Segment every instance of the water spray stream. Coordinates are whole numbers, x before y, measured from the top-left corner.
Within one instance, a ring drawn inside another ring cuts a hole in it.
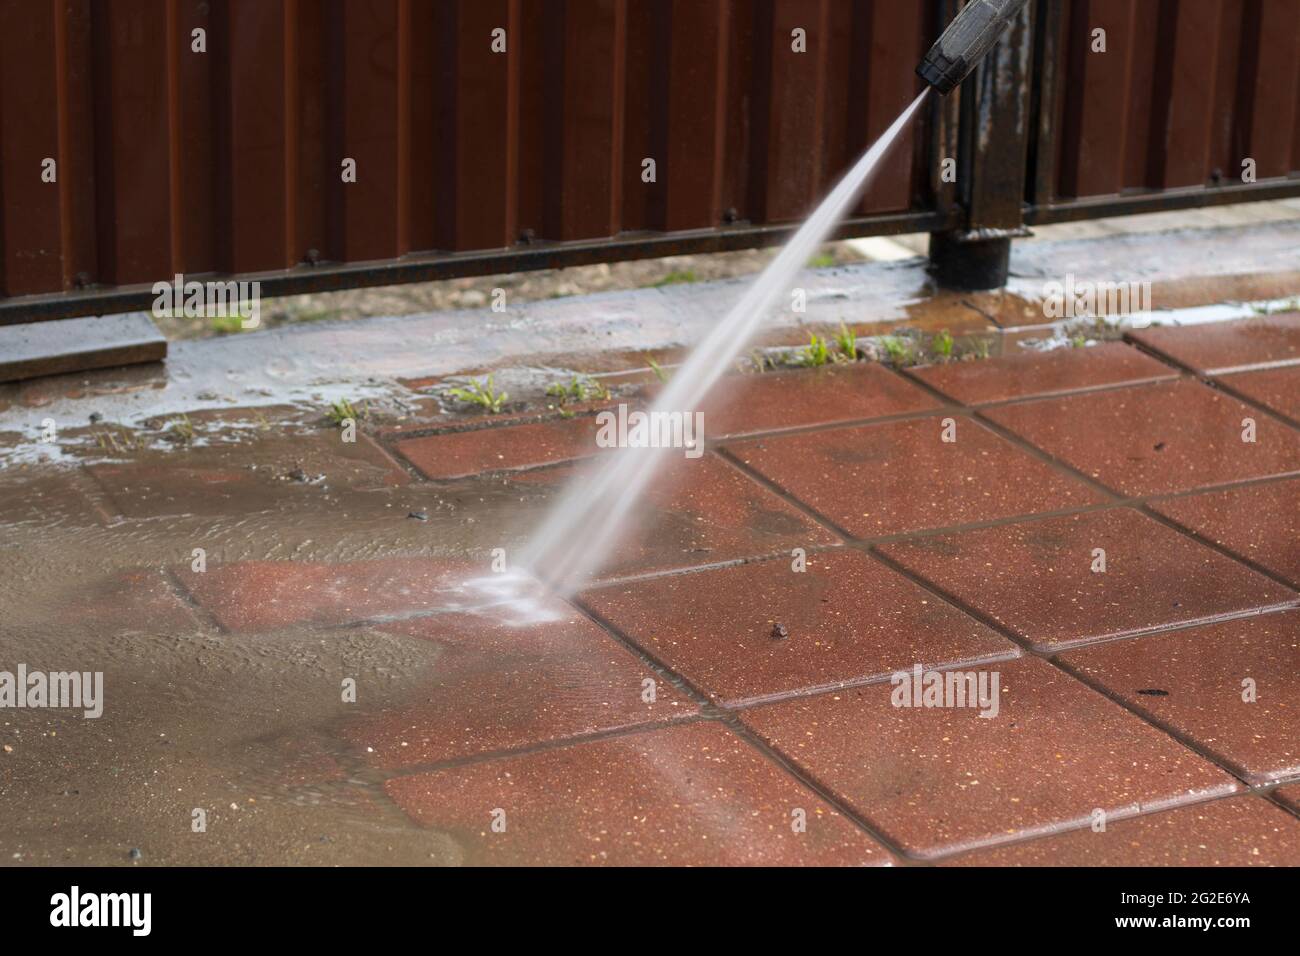
[[[849,170],[726,315],[694,349],[656,400],[650,415],[699,409],[710,389],[745,348],[798,273],[849,210],[888,151],[926,98],[928,86]],[[520,562],[530,573],[566,592],[582,585],[607,559],[632,509],[668,455],[682,453],[678,450],[659,448],[622,448],[602,460],[591,479],[573,481],[531,540]]]

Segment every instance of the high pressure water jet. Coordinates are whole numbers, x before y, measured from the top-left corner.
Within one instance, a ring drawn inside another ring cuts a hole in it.
[[[946,95],[966,77],[1000,37],[1027,0],[972,0],[947,28],[916,70],[928,85],[848,171],[725,316],[694,349],[664,389],[648,414],[652,418],[695,413],[712,387],[743,350],[798,273],[856,201],[883,158],[925,100],[931,87]],[[573,481],[531,539],[520,563],[530,574],[566,592],[580,587],[604,564],[624,529],[631,511],[669,455],[681,453],[665,448],[623,447],[603,459],[590,477]]]

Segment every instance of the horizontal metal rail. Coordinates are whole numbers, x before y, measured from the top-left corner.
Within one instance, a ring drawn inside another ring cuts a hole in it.
[[[707,229],[667,234],[653,233],[631,234],[600,240],[565,242],[537,242],[505,250],[408,256],[400,260],[365,263],[327,263],[237,276],[242,281],[258,281],[264,297],[326,292],[403,283],[435,281],[459,277],[503,274],[680,255],[727,252],[780,245],[798,228],[798,223],[757,226],[740,225],[718,230]],[[129,287],[32,296],[0,301],[0,325],[84,315],[149,310],[156,297],[148,283]],[[941,231],[957,227],[962,218],[956,210],[949,212],[903,213],[848,219],[835,230],[834,239]],[[186,280],[223,281],[232,277],[214,274],[186,274]]]

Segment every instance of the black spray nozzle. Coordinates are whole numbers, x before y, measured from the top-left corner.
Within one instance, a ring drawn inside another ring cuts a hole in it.
[[[1012,20],[1026,4],[1028,0],[970,0],[950,24],[919,64],[916,71],[925,81],[945,96],[964,80],[1004,33]]]

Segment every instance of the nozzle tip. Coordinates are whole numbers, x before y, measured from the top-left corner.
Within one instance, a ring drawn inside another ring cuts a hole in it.
[[[917,66],[916,73],[928,84],[942,95],[947,95],[959,84],[962,73],[961,64],[951,60],[933,50]]]

